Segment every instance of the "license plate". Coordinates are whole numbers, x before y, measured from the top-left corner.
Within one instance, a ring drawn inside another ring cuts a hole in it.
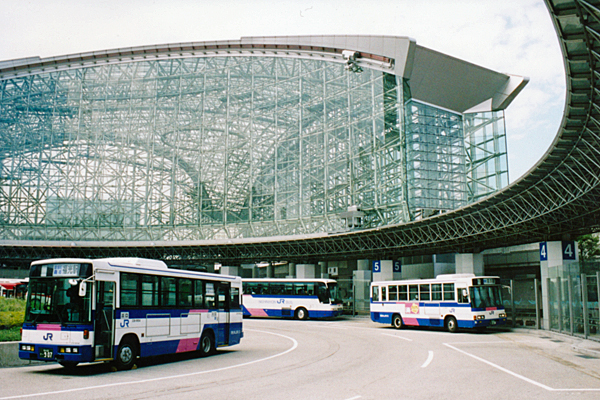
[[[490,323],[491,325],[495,325],[496,323],[495,319],[494,321],[493,319]]]
[[[42,358],[46,358],[50,359],[53,358],[53,353],[52,349],[45,348],[41,348],[40,351],[40,357]]]

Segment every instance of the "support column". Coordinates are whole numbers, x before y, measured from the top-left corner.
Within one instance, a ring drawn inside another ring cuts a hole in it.
[[[372,264],[373,281],[389,281],[394,279],[394,262],[391,260],[374,260]]]
[[[456,274],[466,274],[468,273],[480,276],[484,274],[483,261],[483,254],[479,253],[459,253],[455,255],[456,265]]]
[[[551,315],[550,299],[557,296],[558,312],[559,322],[558,320],[559,331],[562,327],[561,295],[550,293],[548,281],[551,280],[556,281],[560,290],[560,283],[559,278],[565,278],[570,275],[576,275],[579,273],[573,269],[578,260],[577,242],[573,241],[554,241],[540,243],[540,265],[542,289],[542,306],[543,310],[542,323],[543,329],[550,330],[550,313]]]
[[[325,279],[329,278],[327,265],[328,266],[327,262],[321,261],[323,262],[318,262],[319,271],[317,276],[318,276],[321,278]]]
[[[269,278],[273,278],[274,276],[274,267],[271,262],[266,267],[266,277]]]
[[[296,264],[294,263],[288,263],[288,274],[287,278],[295,278],[296,276]]]
[[[315,277],[315,265],[313,264],[297,264],[296,267],[296,274],[298,279],[316,278]]]
[[[239,267],[235,266],[222,266],[221,269],[221,274],[226,275],[236,276],[240,276],[239,273]]]

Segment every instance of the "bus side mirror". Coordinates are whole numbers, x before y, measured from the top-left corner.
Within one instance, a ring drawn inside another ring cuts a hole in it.
[[[86,282],[81,282],[79,286],[79,296],[81,297],[85,297],[86,293],[86,290],[87,286]]]

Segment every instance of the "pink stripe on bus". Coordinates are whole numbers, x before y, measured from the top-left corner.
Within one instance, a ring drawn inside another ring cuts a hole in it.
[[[38,324],[36,329],[39,330],[60,331],[61,331],[61,325],[59,324]]]
[[[176,351],[177,353],[182,352],[192,351],[196,350],[199,342],[199,338],[191,338],[187,339],[184,339],[180,340]]]
[[[262,316],[267,317],[268,315],[264,309],[248,309],[249,313],[253,316]]]

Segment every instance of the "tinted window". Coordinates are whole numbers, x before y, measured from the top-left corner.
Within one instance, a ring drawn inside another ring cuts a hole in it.
[[[121,306],[139,306],[138,299],[139,288],[138,284],[140,275],[135,274],[125,273],[121,273]]]

